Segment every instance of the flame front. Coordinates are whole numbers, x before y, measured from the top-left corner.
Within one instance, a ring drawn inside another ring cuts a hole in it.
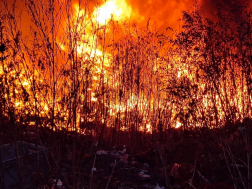
[[[143,13],[140,9],[134,12],[133,7],[124,0],[109,0],[96,7],[84,7],[81,3],[72,5],[67,1],[62,1],[58,4],[51,5],[50,2],[40,2],[45,8],[38,7],[40,14],[33,14],[37,30],[31,34],[31,44],[24,44],[27,53],[13,51],[1,53],[1,62],[0,73],[2,77],[1,85],[5,85],[4,94],[5,101],[13,105],[17,114],[21,112],[30,116],[45,117],[54,121],[42,123],[46,126],[49,125],[83,132],[89,130],[87,128],[81,129],[91,122],[107,125],[119,130],[138,130],[150,133],[158,128],[166,129],[170,127],[202,126],[206,124],[210,127],[223,123],[233,116],[233,120],[242,119],[250,114],[250,99],[249,72],[246,67],[241,66],[230,57],[218,58],[224,56],[237,53],[236,60],[241,56],[236,48],[227,48],[225,53],[217,51],[207,57],[203,52],[207,51],[205,43],[209,34],[205,30],[194,35],[202,35],[195,43],[188,43],[196,38],[184,38],[191,33],[185,29],[175,36],[169,37],[160,34],[148,21],[144,27],[138,27],[135,20],[136,15],[143,14],[138,18],[144,21]],[[218,64],[210,63],[212,56],[217,56]],[[33,4],[29,0],[31,11],[36,12]],[[21,48],[14,39],[12,45],[17,46],[17,50]],[[224,48],[223,43],[217,43]],[[23,101],[15,97],[22,97]],[[187,53],[190,46],[191,52]],[[245,98],[243,94],[248,94]]]

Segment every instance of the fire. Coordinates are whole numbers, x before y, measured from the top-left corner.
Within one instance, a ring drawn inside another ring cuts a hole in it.
[[[92,101],[96,102],[97,100],[96,96],[95,98],[95,93],[93,92],[91,92],[91,101]]]
[[[176,124],[175,128],[179,128],[183,125],[178,121],[176,123]]]
[[[39,115],[44,116],[51,116],[52,107],[55,108],[55,115],[63,117],[66,122],[73,117],[69,109],[76,98],[78,106],[76,112],[77,125],[94,117],[102,106],[101,114],[106,114],[106,119],[102,118],[101,122],[107,123],[119,118],[121,122],[120,126],[122,130],[126,130],[133,125],[139,130],[151,133],[156,124],[153,118],[165,119],[165,112],[171,117],[173,127],[177,128],[190,126],[191,112],[198,118],[204,113],[213,109],[215,103],[218,115],[216,119],[225,120],[221,105],[229,107],[224,98],[226,93],[227,103],[230,98],[230,105],[238,108],[241,113],[243,106],[243,93],[249,93],[244,87],[238,90],[236,97],[231,98],[231,93],[225,91],[221,80],[217,87],[219,93],[211,93],[206,81],[196,81],[195,67],[187,65],[195,60],[188,58],[182,58],[183,53],[175,52],[163,58],[159,50],[156,33],[151,31],[149,26],[143,30],[120,22],[133,18],[137,14],[125,0],[108,0],[93,9],[93,12],[89,12],[80,5],[74,4],[67,18],[63,17],[62,27],[66,36],[56,36],[56,44],[59,49],[64,61],[57,57],[55,61],[58,69],[61,66],[66,68],[64,73],[57,75],[55,81],[47,80],[52,74],[52,65],[42,70],[50,70],[43,75],[42,71],[34,71],[26,75],[23,75],[19,86],[22,90],[15,89],[11,96],[27,94],[26,102],[13,101],[14,106],[21,110],[25,106],[39,106]],[[172,97],[169,93],[162,93],[163,86],[171,81],[171,88],[177,85],[177,90],[172,91],[176,94]],[[51,84],[55,82],[57,86],[56,92],[63,91],[52,100],[53,88]],[[163,71],[171,74],[164,73],[165,77],[175,79],[164,82],[160,77],[163,63]],[[180,116],[189,122],[175,119],[180,109]],[[38,105],[34,101],[28,103],[34,96],[39,100]],[[59,121],[56,125],[63,128],[64,123]],[[115,29],[113,23],[119,23],[119,27]],[[4,70],[0,66],[0,75],[4,74]],[[30,60],[36,69],[36,61]],[[76,90],[76,96],[68,95]],[[60,79],[67,76],[63,84]],[[36,82],[44,87],[32,85]],[[6,93],[4,98],[11,98]],[[246,82],[241,80],[238,85]],[[77,82],[80,86],[74,88]],[[199,127],[204,124],[199,121]],[[70,129],[80,129],[70,126]],[[42,90],[45,94],[38,94]],[[121,40],[116,41],[119,35]],[[64,101],[61,94],[65,95]],[[88,117],[83,118],[83,114]]]
[[[147,125],[146,123],[146,128],[147,132],[152,133],[152,129],[151,131],[152,128],[150,123],[148,123]]]
[[[22,86],[29,86],[29,82],[28,81],[24,81],[22,84],[24,85]]]
[[[130,18],[132,10],[130,6],[124,1],[126,0],[109,0],[111,1],[106,1],[104,4],[99,7],[95,9],[93,14],[96,18],[96,21],[101,25],[106,25],[109,21],[111,19],[118,21],[122,19],[129,18]]]

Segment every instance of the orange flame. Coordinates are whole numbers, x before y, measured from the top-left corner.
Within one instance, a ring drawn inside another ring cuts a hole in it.
[[[124,1],[126,0],[111,0],[104,3],[104,4],[94,10],[93,14],[96,18],[96,21],[101,25],[106,25],[109,21],[111,19],[118,21],[122,19],[129,18],[130,18],[132,10],[130,6]]]

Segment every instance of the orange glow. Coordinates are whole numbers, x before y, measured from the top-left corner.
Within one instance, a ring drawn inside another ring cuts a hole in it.
[[[176,123],[176,124],[175,128],[179,128],[183,125],[178,121]]]
[[[152,133],[152,128],[150,123],[146,124],[146,126],[147,132]]]
[[[35,38],[33,53],[26,55],[28,60],[18,64],[20,68],[20,81],[14,77],[17,71],[10,66],[0,67],[0,76],[4,75],[7,69],[9,75],[5,77],[10,80],[15,80],[9,90],[9,95],[5,92],[4,97],[14,105],[20,112],[31,113],[36,112],[34,107],[38,106],[39,116],[52,118],[52,108],[55,116],[62,117],[54,124],[58,127],[66,127],[68,121],[73,118],[72,109],[76,108],[75,122],[68,127],[72,130],[82,131],[77,126],[87,121],[94,121],[97,115],[100,122],[112,125],[116,120],[120,119],[120,129],[126,131],[130,130],[131,125],[138,127],[137,130],[151,133],[156,120],[162,120],[169,116],[169,120],[166,120],[162,123],[170,123],[171,127],[180,128],[184,124],[202,126],[204,121],[196,122],[191,114],[192,111],[196,119],[208,116],[208,121],[212,123],[225,120],[225,111],[223,107],[235,106],[238,110],[234,115],[243,117],[242,111],[251,97],[243,95],[249,91],[241,69],[234,69],[237,88],[231,89],[228,82],[230,73],[223,75],[226,81],[219,77],[215,86],[207,84],[214,79],[201,73],[202,80],[198,79],[195,70],[201,70],[191,63],[197,61],[205,62],[204,58],[198,58],[196,53],[187,58],[187,54],[180,49],[170,50],[168,46],[162,47],[157,30],[145,19],[149,18],[154,19],[160,27],[171,25],[177,27],[181,12],[190,3],[176,2],[166,3],[162,1],[107,0],[100,5],[89,9],[80,4],[71,4],[62,15],[62,23],[54,27],[61,32],[54,35],[56,50],[52,50],[50,45],[53,38],[47,21],[39,27],[46,27],[44,35],[48,35],[49,42],[37,42]],[[171,93],[165,91],[168,82],[173,90]],[[135,22],[146,21],[143,28],[136,24]],[[209,112],[218,116],[205,115]],[[20,95],[20,99],[15,99],[15,95]],[[23,100],[22,95],[26,97],[24,103]],[[36,47],[40,52],[36,54]],[[71,103],[77,103],[76,107]],[[177,119],[178,113],[181,119]],[[164,10],[159,8],[164,6]],[[132,23],[127,21],[132,19]],[[31,107],[28,112],[27,107]],[[54,93],[55,86],[55,98]]]
[[[110,0],[108,1],[107,1],[102,5],[99,7],[95,9],[93,14],[96,19],[97,22],[101,25],[106,25],[109,21],[111,19],[118,21],[126,18],[130,18],[132,10],[130,6],[124,1],[126,0]]]
[[[29,82],[27,81],[23,81],[23,83],[21,83],[25,86],[29,86]]]

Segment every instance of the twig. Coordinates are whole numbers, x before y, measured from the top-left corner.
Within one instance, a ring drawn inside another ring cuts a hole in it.
[[[111,179],[114,172],[114,171],[116,164],[116,160],[115,160],[113,168],[110,176],[109,177],[107,184],[105,189],[107,189],[109,185]]]
[[[200,178],[207,183],[210,184],[210,180],[209,182],[207,178],[205,178],[197,169],[197,172]]]
[[[160,151],[158,144],[156,142],[156,148],[158,152],[162,165],[163,166],[164,174],[166,181],[166,185],[170,188],[172,189],[172,185],[171,187],[169,180],[168,182],[168,178],[166,170],[166,165],[164,161],[163,157]]]
[[[90,179],[89,188],[92,189],[92,181],[94,168],[96,159],[96,152],[95,155],[93,165],[91,169]]]
[[[235,180],[229,165],[227,156],[226,152],[227,150],[224,146],[224,142],[221,136],[220,137],[220,141],[223,153],[227,167],[231,177],[233,181]],[[233,185],[235,189],[237,189],[236,183],[234,181]]]
[[[196,166],[198,154],[197,153],[195,160],[194,169],[193,170],[193,174],[191,178],[191,180],[190,178],[188,183],[192,186],[192,182],[195,174],[196,168]]]
[[[188,183],[188,184],[195,189],[196,189],[189,180]]]

